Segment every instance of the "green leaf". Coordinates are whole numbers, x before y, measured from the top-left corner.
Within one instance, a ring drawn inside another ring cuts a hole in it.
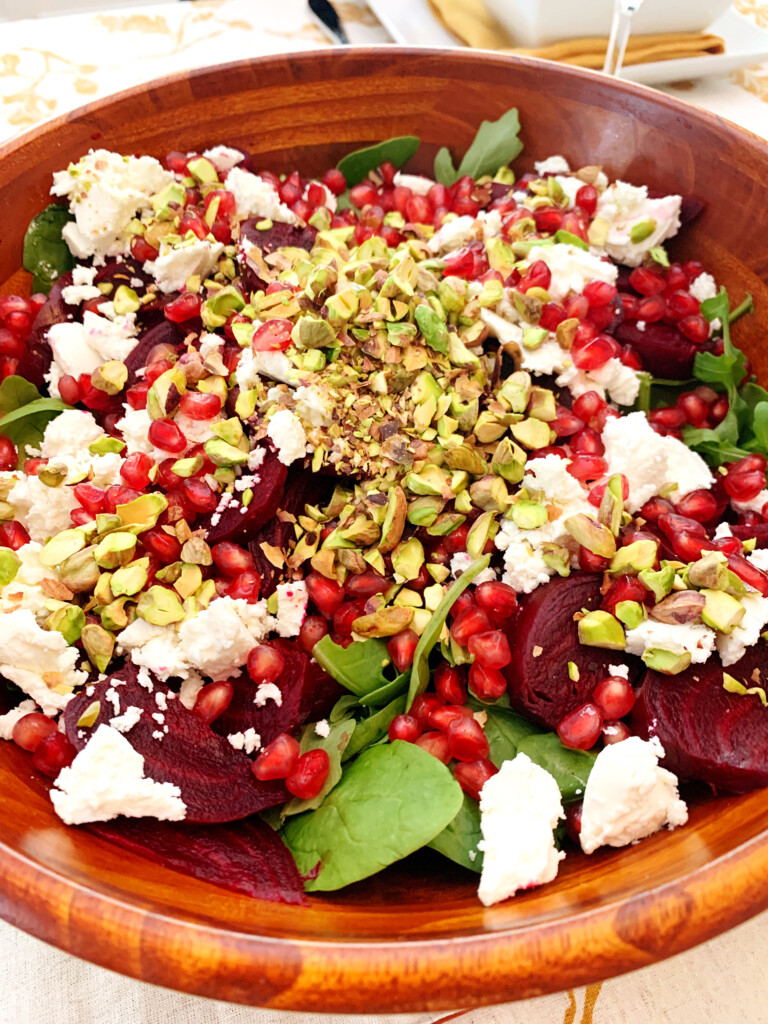
[[[4,416],[8,413],[24,406],[42,397],[37,388],[23,377],[14,375],[6,378],[0,385],[0,416]]]
[[[556,733],[541,733],[522,739],[518,746],[518,752],[524,753],[535,763],[550,773],[555,779],[560,789],[564,806],[583,798],[587,780],[596,759],[596,754],[564,747]]]
[[[51,204],[31,220],[26,232],[23,244],[23,268],[33,274],[32,291],[48,293],[56,279],[74,267],[76,262],[62,236],[62,230],[66,223],[74,219],[65,205]]]
[[[349,713],[359,706],[359,702],[356,696],[351,694],[345,694],[336,702],[328,716],[329,722],[334,723],[340,721],[344,718],[348,717]]]
[[[429,683],[430,673],[428,662],[430,653],[438,641],[449,612],[456,600],[472,581],[478,575],[490,564],[490,554],[474,561],[455,581],[448,590],[434,612],[417,645],[412,668],[406,708],[410,708],[416,696],[424,691]]]
[[[333,891],[370,876],[431,842],[457,816],[463,801],[462,791],[446,766],[414,744],[397,741],[368,748],[346,767],[342,778],[318,809],[293,817],[286,822],[284,840],[294,856],[299,871],[307,876],[321,862],[319,874],[305,884],[308,891]]]
[[[326,796],[336,785],[342,777],[341,763],[344,752],[348,745],[356,727],[355,720],[348,718],[330,725],[330,730],[327,737],[320,736],[315,730],[315,723],[311,723],[303,729],[300,744],[302,754],[314,749],[323,749],[329,755],[330,765],[328,775],[322,788],[316,797],[308,799],[291,798],[283,807],[281,813],[285,817],[314,809],[322,803]]]
[[[434,162],[433,173],[436,181],[449,187],[457,181],[459,176],[454,166],[452,157],[448,148],[444,146],[437,152]]]
[[[478,802],[465,794],[459,812],[443,831],[436,836],[428,846],[456,863],[474,872],[482,872],[483,853],[477,850],[477,845],[482,838],[480,823],[481,817]],[[471,850],[475,855],[474,861],[469,855]]]
[[[473,141],[463,158],[458,169],[458,177],[468,175],[476,179],[487,174],[494,174],[501,166],[511,163],[522,151],[523,145],[519,138],[520,126],[517,108],[512,108],[505,113],[495,122],[483,121],[478,129]]]
[[[517,754],[520,744],[529,737],[541,733],[542,729],[508,708],[485,705],[471,698],[469,704],[473,709],[486,711],[487,719],[483,728],[490,747],[490,759],[499,769],[504,761],[513,759]]]
[[[758,447],[758,449],[768,453],[768,402],[760,402],[754,407],[753,414],[753,430]]]
[[[353,735],[342,756],[342,762],[347,761],[365,749],[377,743],[387,736],[389,727],[393,719],[405,711],[406,694],[401,694],[388,704],[368,717],[357,721]]]
[[[419,150],[420,140],[417,136],[403,136],[389,139],[371,146],[360,149],[344,156],[338,163],[338,168],[344,175],[348,186],[354,186],[360,182],[384,162],[388,161],[398,168],[402,167]]]
[[[63,411],[70,408],[65,402],[55,398],[37,398],[6,413],[0,419],[0,433],[10,438],[18,448],[20,460],[25,462],[26,448],[38,448],[42,442],[46,425]],[[13,394],[17,397],[23,396],[25,390],[19,386],[14,392],[7,391],[8,401],[13,401]]]
[[[331,640],[330,635],[326,635],[314,646],[313,655],[320,665],[339,683],[358,697],[366,695],[391,682],[384,674],[384,669],[392,665],[386,644],[383,640],[375,639],[353,642],[345,649]]]
[[[555,235],[556,243],[568,244],[586,251],[590,250],[588,244],[578,236],[564,229],[558,229]]]

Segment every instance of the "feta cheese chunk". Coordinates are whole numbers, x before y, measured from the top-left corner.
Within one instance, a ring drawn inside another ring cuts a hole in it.
[[[647,252],[677,234],[680,224],[681,197],[674,195],[653,199],[649,199],[647,186],[634,186],[622,181],[616,181],[600,195],[595,216],[608,224],[607,237],[603,247],[611,258],[627,266],[639,266]],[[649,232],[641,241],[633,242],[631,238],[633,228],[646,224]]]
[[[271,617],[267,615],[265,601],[251,606],[243,600],[234,600],[229,597],[221,597],[212,601],[208,608],[201,611],[192,618],[181,623],[178,632],[179,641],[189,665],[211,679],[221,679],[230,677],[245,663],[249,652],[266,634],[273,624]]]
[[[11,741],[14,727],[19,720],[26,715],[36,710],[36,705],[34,700],[24,700],[18,705],[6,713],[0,716],[0,739],[7,741]]]
[[[688,289],[691,295],[701,303],[708,299],[716,296],[717,292],[717,287],[713,276],[709,273],[703,272],[697,276]]]
[[[572,245],[559,243],[551,246],[533,246],[523,267],[527,267],[540,260],[546,263],[551,272],[551,282],[548,291],[553,301],[560,302],[571,292],[581,293],[590,281],[602,281],[614,285],[618,275],[618,268],[613,264],[592,253]]]
[[[35,701],[46,715],[52,716],[64,708],[71,698],[73,689],[87,681],[87,673],[75,669],[79,653],[77,648],[68,645],[62,634],[56,631],[41,629],[30,610],[21,609],[0,615],[0,674],[18,686]]]
[[[196,238],[192,241],[186,240],[176,247],[161,243],[160,254],[156,260],[144,263],[143,268],[145,272],[150,273],[163,293],[183,290],[188,279],[193,276],[198,276],[203,279],[207,278],[213,271],[224,249],[223,243]]]
[[[47,337],[52,353],[52,364],[46,377],[51,395],[58,398],[58,379],[67,374],[77,377],[84,373],[90,374],[105,362],[112,360],[124,361],[136,344],[135,314],[130,314],[112,321],[88,310],[84,315],[82,323],[67,321],[51,325]]]
[[[588,371],[580,370],[571,365],[557,376],[556,384],[561,387],[567,387],[573,397],[577,398],[589,391],[595,391],[603,398],[607,397],[618,405],[630,406],[634,403],[639,393],[640,379],[636,372],[615,357],[608,360],[604,365]],[[527,369],[525,360],[522,367]]]
[[[567,160],[561,155],[553,155],[543,160],[534,162],[534,168],[536,173],[542,176],[548,174],[570,174],[570,166]]]
[[[120,651],[128,652],[134,664],[151,672],[164,681],[170,678],[186,678],[189,671],[189,662],[173,626],[161,626],[152,624],[137,618],[134,622],[119,633],[117,639]]]
[[[244,160],[244,154],[237,149],[223,145],[217,145],[203,151],[202,155],[210,161],[216,168],[220,172],[225,172],[230,170]]]
[[[78,305],[89,299],[102,297],[102,293],[94,284],[94,279],[98,268],[79,265],[72,270],[72,285],[62,288],[62,298],[67,305]]]
[[[269,181],[235,166],[228,174],[224,187],[234,195],[238,216],[244,219],[252,217],[274,220],[295,225],[302,223],[288,206],[281,202],[278,192]]]
[[[460,552],[452,556],[450,564],[451,575],[456,579],[473,564],[474,559],[466,552]],[[478,586],[485,582],[490,582],[496,580],[496,573],[494,569],[489,566],[476,576],[472,582],[472,586]]]
[[[51,613],[49,606],[50,596],[40,587],[43,580],[58,581],[59,577],[55,570],[42,565],[39,558],[42,547],[39,543],[29,542],[15,552],[19,565],[15,578],[0,589],[0,614],[23,609],[29,610],[35,617],[39,625],[43,625]]]
[[[183,820],[186,816],[186,808],[179,787],[167,782],[159,783],[144,775],[144,758],[119,731],[102,723],[70,766],[61,770],[50,794],[56,813],[67,824],[79,824],[98,821],[109,821],[120,815],[128,817],[151,817],[160,820]]]
[[[399,171],[394,174],[393,183],[394,187],[408,187],[415,195],[426,195],[435,183],[432,179],[421,175],[405,174]]]
[[[307,449],[307,440],[304,428],[299,418],[292,411],[285,409],[278,409],[270,419],[267,428],[267,434],[277,450],[278,460],[287,466],[304,457]]]
[[[44,436],[41,446],[41,456],[51,459],[84,451],[94,442],[105,436],[105,432],[90,412],[73,409],[64,411],[49,422],[45,429]]]
[[[121,433],[122,437],[126,444],[126,455],[138,452],[149,454],[154,453],[154,448],[148,437],[148,432],[152,421],[147,409],[134,409],[126,404],[124,408],[124,415],[116,422],[116,427]]]
[[[480,794],[481,828],[483,836],[477,847],[485,853],[478,893],[481,902],[487,907],[512,896],[519,890],[539,885],[554,879],[565,853],[556,850],[553,829],[564,815],[559,788],[553,776],[530,760],[527,755],[520,753],[513,760],[504,762],[499,772],[486,782]]]
[[[658,760],[665,755],[658,738],[646,741],[634,736],[617,743],[605,746],[598,755],[587,782],[583,803],[580,840],[583,851],[589,855],[601,846],[621,847],[637,841],[667,826],[672,828],[685,824],[688,814],[686,804],[679,798],[676,775],[658,766]]]
[[[276,587],[277,602],[276,631],[280,637],[296,637],[305,618],[308,601],[308,594],[306,583],[302,580],[280,584]]]
[[[641,656],[648,649],[660,649],[676,654],[691,653],[691,664],[701,664],[707,661],[714,649],[716,636],[715,631],[700,623],[673,624],[660,622],[652,619],[646,619],[636,627],[626,631],[626,653]]]
[[[761,634],[768,622],[768,599],[757,593],[747,593],[739,599],[746,612],[740,623],[728,634],[718,633],[716,640],[717,649],[724,667],[734,664],[740,660],[747,648],[759,642]]]

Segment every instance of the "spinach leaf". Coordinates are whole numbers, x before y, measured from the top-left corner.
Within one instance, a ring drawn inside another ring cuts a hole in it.
[[[417,645],[412,668],[406,708],[410,707],[416,696],[424,691],[429,683],[430,673],[428,662],[430,653],[438,641],[449,612],[456,600],[477,575],[489,565],[491,555],[487,555],[477,559],[458,577],[448,590],[434,612]]]
[[[529,737],[540,734],[543,730],[508,708],[484,705],[480,702],[473,699],[468,702],[474,710],[483,710],[488,716],[483,728],[490,747],[489,759],[499,768],[505,760],[512,760],[516,755],[521,743]]]
[[[292,798],[282,808],[282,816],[286,817],[316,808],[322,803],[326,796],[336,785],[342,777],[341,759],[356,727],[354,719],[348,718],[330,725],[328,737],[318,735],[315,730],[315,723],[307,724],[302,733],[300,744],[302,754],[314,749],[324,749],[329,756],[330,766],[325,783],[317,796],[309,799]]]
[[[329,722],[334,723],[340,721],[344,718],[348,717],[350,713],[354,713],[354,709],[359,708],[359,702],[355,696],[351,694],[345,694],[336,702],[328,716]]]
[[[404,693],[390,703],[366,718],[360,719],[356,722],[354,733],[342,756],[342,762],[349,760],[366,748],[378,742],[387,736],[390,723],[396,716],[404,711],[406,698]]]
[[[410,673],[406,671],[395,678],[394,680],[386,682],[376,689],[360,697],[359,702],[363,707],[380,707],[389,703],[396,697],[407,691],[410,677]]]
[[[386,643],[378,638],[353,642],[345,649],[331,640],[330,635],[326,635],[314,646],[313,655],[320,665],[339,683],[358,697],[368,694],[390,682],[384,674],[384,669],[390,666],[391,662]]]
[[[3,416],[42,397],[37,388],[23,377],[14,375],[5,378],[0,386],[0,416]]]
[[[285,823],[284,840],[294,856],[299,871],[307,876],[321,860],[319,875],[305,884],[308,891],[329,891],[338,889],[372,875],[429,843],[457,816],[463,801],[462,791],[446,766],[414,744],[396,741],[367,749],[346,767],[342,778],[318,809],[291,818]]]
[[[477,844],[482,838],[479,804],[475,800],[464,794],[462,805],[457,815],[442,832],[437,835],[428,846],[456,863],[475,872],[482,872],[483,853],[477,850]],[[474,861],[469,855],[471,850],[475,855]]]
[[[26,232],[23,244],[23,267],[34,275],[32,286],[32,292],[48,293],[56,279],[74,267],[76,262],[62,236],[62,230],[66,223],[74,219],[65,205],[51,204],[31,220]]]
[[[582,799],[588,778],[597,756],[588,752],[565,747],[555,733],[541,733],[523,738],[518,745],[518,752],[524,753],[534,762],[550,773],[555,779],[561,792],[564,806]]]
[[[388,161],[400,168],[416,153],[420,145],[420,139],[415,136],[403,136],[389,139],[371,146],[360,149],[344,156],[338,163],[338,168],[344,175],[348,186],[354,186],[366,178],[370,171],[374,170],[384,162]]]
[[[519,140],[520,125],[517,108],[513,108],[504,113],[496,122],[483,121],[477,131],[474,139],[459,165],[458,169],[454,170],[449,151],[444,148],[438,152],[434,165],[434,177],[443,184],[451,185],[462,176],[468,175],[476,179],[481,176],[495,174],[500,167],[510,163],[519,155],[523,148],[523,143]]]
[[[21,377],[13,376],[5,379],[0,387],[0,433],[10,438],[18,448],[20,461],[24,462],[26,458],[26,447],[39,448],[47,424],[61,412],[71,407],[59,399],[41,397],[36,388]]]

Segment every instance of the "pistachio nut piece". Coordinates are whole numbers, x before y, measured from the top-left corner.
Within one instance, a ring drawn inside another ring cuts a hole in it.
[[[394,636],[410,626],[414,616],[414,609],[410,607],[387,607],[378,610],[371,614],[362,616],[355,620],[352,625],[353,632],[365,638]]]
[[[131,528],[133,532],[138,534],[155,526],[159,517],[168,508],[168,502],[164,495],[155,492],[142,495],[130,502],[116,506],[116,513],[119,517],[124,527]]]
[[[123,390],[128,378],[128,370],[124,363],[117,360],[109,360],[91,373],[91,383],[93,387],[109,395],[117,395]]]
[[[722,591],[707,589],[700,591],[698,596],[704,598],[705,603],[701,613],[701,618],[704,623],[714,629],[729,635],[742,620],[746,612],[744,605],[734,597]]]
[[[638,573],[638,577],[645,587],[653,593],[657,602],[661,601],[672,589],[675,578],[675,570],[673,566],[669,565],[664,565],[659,570],[645,569]]]
[[[45,629],[61,633],[68,645],[74,644],[80,639],[81,633],[86,623],[85,613],[78,605],[67,605],[54,610],[45,622]]]
[[[644,606],[638,602],[629,600],[618,602],[615,606],[615,614],[617,619],[625,625],[629,630],[638,627],[645,620],[646,616]]]
[[[404,583],[417,578],[425,561],[423,546],[417,537],[412,537],[408,540],[400,543],[392,550],[392,565],[395,573]]]
[[[86,709],[82,713],[78,719],[76,724],[77,728],[91,728],[96,722],[100,713],[101,705],[100,701],[97,700],[90,703]]]
[[[545,506],[533,500],[522,499],[509,506],[507,516],[519,529],[530,530],[540,528],[548,522],[548,514]]]
[[[687,669],[691,663],[691,654],[688,650],[681,652],[673,652],[659,648],[647,648],[642,654],[641,659],[648,669],[667,675],[676,675]]]
[[[154,585],[140,595],[137,607],[137,613],[138,617],[152,624],[162,626],[182,621],[186,616],[180,598],[173,591],[158,585]]]
[[[565,528],[578,544],[597,556],[605,558],[612,558],[616,552],[616,544],[614,536],[608,528],[584,513],[578,513],[567,518],[564,522]]]
[[[405,526],[407,511],[407,503],[404,491],[396,484],[388,490],[386,513],[381,529],[381,535],[378,547],[379,552],[383,555],[393,550],[400,541]]]
[[[83,593],[91,591],[97,584],[100,574],[100,569],[94,558],[95,546],[89,546],[66,558],[60,566],[59,570],[61,582],[73,593]]]
[[[21,563],[17,555],[10,548],[0,548],[0,587],[4,587],[8,584],[13,581],[17,574]]]
[[[426,529],[429,536],[443,536],[448,535],[456,530],[467,519],[464,515],[452,513],[442,513],[437,518],[433,524]]]
[[[110,588],[114,596],[132,596],[138,593],[144,587],[148,580],[148,568],[140,563],[134,563],[117,569],[112,575],[110,582]]]
[[[247,462],[249,453],[219,438],[214,438],[207,440],[204,444],[204,450],[206,455],[219,467],[231,467],[241,465]]]
[[[147,395],[147,411],[153,420],[171,416],[179,406],[182,395],[186,393],[187,387],[186,376],[182,367],[177,364],[163,373],[152,383]]]
[[[88,624],[83,627],[80,638],[86,654],[94,667],[101,673],[106,672],[114,652],[115,640],[114,636],[97,624]]]
[[[578,639],[581,644],[613,650],[620,650],[626,648],[626,639],[623,627],[619,621],[607,611],[599,610],[587,612],[578,622]]]
[[[726,591],[729,585],[729,574],[726,555],[722,552],[716,551],[708,551],[697,561],[691,564],[688,570],[688,580],[691,585],[700,588]]]
[[[477,518],[468,531],[466,545],[467,552],[473,560],[482,556],[488,541],[493,541],[499,529],[499,524],[496,518],[496,513],[492,511],[485,511]]]
[[[485,476],[471,484],[469,490],[472,501],[475,506],[485,511],[504,512],[509,504],[509,494],[505,481],[502,477],[489,475]]]
[[[646,569],[652,569],[656,561],[658,549],[658,542],[647,539],[643,539],[638,541],[634,541],[618,550],[612,559],[608,571],[612,574],[637,574]]]
[[[72,555],[83,549],[87,543],[83,531],[78,529],[67,529],[53,536],[44,546],[39,554],[39,560],[45,567],[52,567],[59,565]]]
[[[510,483],[519,483],[524,475],[527,455],[525,451],[509,438],[503,438],[495,450],[491,463],[491,472],[501,477]]]
[[[511,425],[510,432],[519,443],[528,449],[535,450],[546,447],[551,443],[551,431],[548,423],[540,419],[529,417]]]
[[[114,532],[107,535],[96,547],[94,554],[95,560],[100,567],[109,570],[126,565],[133,559],[137,543],[136,535],[129,532]]]
[[[670,624],[682,624],[694,622],[699,620],[706,605],[706,598],[704,594],[694,590],[684,590],[671,593],[651,608],[649,614],[651,619]]]
[[[118,631],[123,629],[129,625],[129,617],[126,605],[130,598],[124,596],[111,602],[102,609],[100,614],[102,627],[106,630],[113,631]]]

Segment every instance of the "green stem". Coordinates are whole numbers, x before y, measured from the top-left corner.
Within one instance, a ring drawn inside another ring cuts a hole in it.
[[[743,302],[729,313],[728,322],[733,323],[746,314],[752,312],[754,307],[753,298],[748,293]]]

